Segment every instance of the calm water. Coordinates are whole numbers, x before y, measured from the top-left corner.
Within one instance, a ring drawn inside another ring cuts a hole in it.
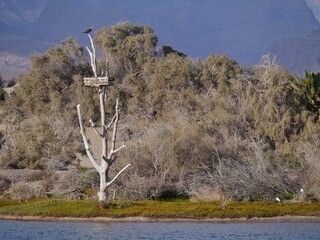
[[[228,223],[224,224],[212,223],[85,223],[63,222],[34,222],[12,221],[0,221],[0,240],[15,239],[55,239],[53,240],[63,239],[140,239],[199,239],[203,240],[208,239],[287,239],[320,239],[320,223]]]

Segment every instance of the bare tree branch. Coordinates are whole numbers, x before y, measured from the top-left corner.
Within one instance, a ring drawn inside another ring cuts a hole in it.
[[[124,144],[120,147],[114,150],[111,150],[109,154],[108,158],[111,159],[112,155],[124,148],[126,147],[125,143],[122,143]]]
[[[116,118],[116,114],[115,114],[110,122],[106,127],[107,129],[110,128]]]
[[[132,164],[130,163],[126,165],[110,182],[107,182],[107,186],[106,184],[107,187],[113,183],[123,171],[124,171]]]
[[[92,49],[92,53],[90,50],[86,45],[86,48],[89,53],[91,61],[91,65],[95,78],[97,78],[96,63],[96,53],[92,38],[90,34],[88,34],[91,44]]]
[[[83,125],[82,115],[81,108],[80,104],[77,105],[78,116],[79,118],[80,132],[82,136],[85,147],[86,152],[89,158],[89,159],[93,165],[96,170],[99,171],[100,167],[97,163],[97,162],[94,157],[92,153],[91,152],[87,138],[85,132]]]
[[[114,151],[115,149],[116,137],[116,133],[118,122],[119,117],[118,104],[119,102],[117,97],[116,101],[115,112],[116,110],[115,117],[113,131],[112,138],[112,142],[111,151]]]
[[[95,125],[91,119],[89,121],[91,125],[91,126],[97,135],[101,137],[102,136],[98,131]]]

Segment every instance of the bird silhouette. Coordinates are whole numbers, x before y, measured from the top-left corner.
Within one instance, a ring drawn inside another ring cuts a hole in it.
[[[92,30],[92,27],[88,28],[86,31],[82,32],[85,34],[89,34]]]

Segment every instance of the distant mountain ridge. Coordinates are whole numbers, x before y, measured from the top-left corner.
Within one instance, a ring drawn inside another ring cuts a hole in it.
[[[281,60],[280,64],[283,64],[289,71],[296,72],[302,74],[307,70],[309,71],[320,72],[320,29],[316,29],[294,37],[290,38],[283,39],[274,43],[270,48],[270,52],[276,53],[277,58]]]
[[[294,66],[304,66],[308,69],[308,54],[296,55],[296,62],[292,65],[292,51],[296,52],[293,42],[296,37],[300,38],[305,34],[320,34],[313,30],[320,29],[320,25],[304,0],[204,0],[200,1],[192,0],[90,0],[0,0],[0,52],[7,52],[27,56],[38,51],[43,51],[56,44],[63,39],[71,35],[77,37],[81,44],[87,44],[87,40],[81,33],[83,29],[92,26],[96,29],[123,21],[129,21],[136,24],[144,24],[152,27],[159,39],[159,44],[169,45],[193,58],[197,57],[204,58],[212,54],[219,54],[226,53],[241,64],[249,65],[258,63],[261,55],[270,52],[279,56],[280,63],[286,66],[288,60],[291,71],[302,71]],[[286,46],[286,39],[292,47],[288,47],[285,52],[281,46]],[[311,68],[316,69],[320,64],[313,64]],[[308,48],[306,41],[302,48]],[[310,44],[311,48],[317,44]]]
[[[0,3],[0,8],[1,12],[0,17],[0,21],[1,21],[10,26],[14,25],[15,24],[21,24],[25,25],[26,22],[29,23],[36,21],[43,10],[47,5],[47,0],[17,0],[11,1],[5,0],[1,0]]]

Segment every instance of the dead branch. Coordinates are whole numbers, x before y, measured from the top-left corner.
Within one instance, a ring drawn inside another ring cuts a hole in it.
[[[127,169],[131,164],[130,162],[129,164],[128,164],[114,177],[111,181],[107,182],[107,186],[106,184],[107,187],[113,183],[119,176],[119,175]]]
[[[100,167],[97,163],[97,162],[94,157],[90,149],[89,145],[85,132],[83,125],[83,122],[81,108],[80,104],[78,104],[77,107],[79,122],[80,128],[80,132],[82,136],[85,147],[85,149],[89,159],[93,165],[96,170],[99,171]]]

